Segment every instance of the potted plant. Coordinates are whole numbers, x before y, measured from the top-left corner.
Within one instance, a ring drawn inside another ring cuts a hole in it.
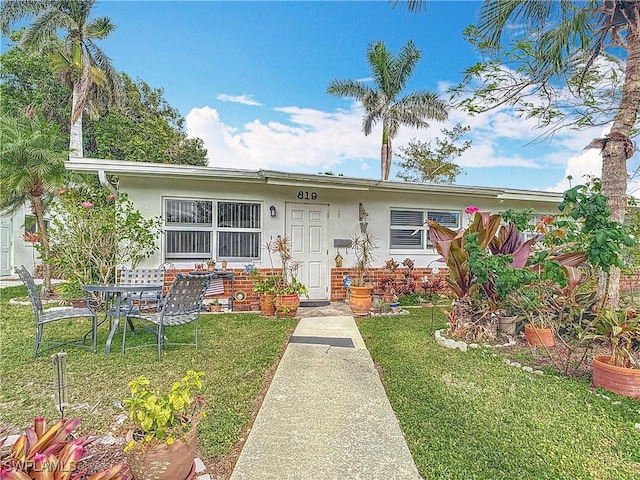
[[[369,233],[364,232],[360,235],[352,237],[351,247],[355,256],[354,268],[357,274],[349,286],[349,305],[353,314],[358,315],[366,315],[370,310],[372,303],[372,288],[368,278],[368,271],[375,258],[374,252],[377,247],[375,237]]]
[[[291,245],[290,240],[286,237],[280,237],[267,243],[267,248],[270,253],[276,253],[279,255],[281,264],[281,271],[276,277],[276,284],[274,289],[275,297],[274,304],[277,316],[295,317],[300,304],[300,295],[308,296],[308,291],[305,285],[298,281],[295,276],[299,268],[299,263],[293,260],[291,254]]]
[[[85,295],[86,295],[79,281],[75,280],[66,280],[54,286],[54,292],[63,300],[75,308],[83,308],[87,306]]]
[[[223,311],[222,310],[222,306],[218,298],[215,298],[211,300],[212,301],[208,304],[209,306],[209,311],[215,313]]]
[[[216,267],[216,261],[214,258],[210,258],[212,259],[207,260],[207,267],[208,271],[215,271]]]
[[[155,480],[183,480],[192,477],[197,443],[197,428],[199,420],[203,414],[201,410],[204,404],[204,400],[192,392],[201,389],[204,372],[189,370],[181,380],[173,383],[170,392],[162,393],[151,387],[148,379],[142,376],[130,382],[130,396],[124,402],[132,428],[127,434],[127,444],[125,448],[129,466],[134,480],[141,480],[151,478]]]
[[[258,269],[253,269],[250,273],[250,277],[253,283],[253,292],[259,295],[261,312],[265,316],[271,317],[275,315],[275,300],[277,288],[279,281],[278,275],[272,274],[263,275]]]
[[[640,321],[636,313],[629,309],[620,311],[608,309],[602,309],[596,318],[592,328],[586,338],[604,340],[609,348],[609,355],[598,355],[593,358],[593,387],[600,387],[616,393],[634,398],[640,399],[640,366],[634,358],[640,341]]]

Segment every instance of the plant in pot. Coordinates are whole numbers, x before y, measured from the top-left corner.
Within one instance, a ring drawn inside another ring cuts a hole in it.
[[[375,251],[377,247],[376,238],[371,234],[366,232],[351,238],[351,247],[355,258],[354,269],[356,273],[355,277],[349,287],[349,305],[351,310],[354,315],[367,315],[372,305],[372,287],[369,282],[368,271],[375,259]]]
[[[269,317],[273,317],[275,314],[275,299],[278,286],[280,282],[279,276],[276,274],[263,274],[257,269],[253,269],[249,275],[253,283],[253,292],[259,295],[260,301],[260,308],[263,315]]]
[[[142,376],[129,382],[130,396],[124,402],[132,428],[127,434],[127,444],[125,448],[129,466],[135,480],[183,480],[192,478],[197,444],[197,428],[199,420],[204,414],[202,408],[205,403],[203,398],[192,393],[201,389],[204,372],[189,370],[181,380],[173,383],[169,393],[162,393],[151,387],[148,379]]]
[[[625,396],[640,399],[640,364],[637,359],[638,349],[640,342],[640,320],[637,313],[629,309],[618,311],[610,309],[602,309],[598,314],[592,327],[587,335],[589,339],[603,340],[609,348],[609,355],[598,355],[593,358],[593,386],[603,388]]]
[[[290,238],[285,237],[278,237],[266,244],[271,259],[271,253],[277,253],[280,258],[280,272],[276,277],[277,281],[274,289],[275,297],[274,303],[277,316],[288,317],[295,317],[297,313],[300,303],[300,296],[304,295],[308,297],[308,291],[305,285],[298,281],[295,276],[299,268],[300,264],[292,259]]]
[[[209,311],[212,312],[221,312],[222,310],[222,306],[218,298],[215,298],[210,301],[209,306]]]
[[[66,280],[54,286],[54,291],[58,297],[75,308],[87,307],[87,302],[85,297],[86,293],[83,289],[81,284],[78,280],[72,279],[74,280]]]
[[[216,261],[214,258],[210,258],[212,259],[207,260],[207,267],[208,271],[215,271],[216,267]]]

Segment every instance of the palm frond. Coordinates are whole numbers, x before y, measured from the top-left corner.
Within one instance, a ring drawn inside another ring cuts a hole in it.
[[[110,35],[116,28],[115,24],[107,17],[100,17],[93,20],[86,25],[85,30],[85,38],[90,39],[103,39]]]
[[[392,65],[390,92],[393,92],[393,98],[404,90],[413,72],[416,65],[420,59],[421,53],[416,47],[413,42],[410,40],[402,46],[399,54]]]
[[[8,35],[14,24],[22,20],[30,18],[38,14],[43,9],[43,2],[38,0],[4,0],[0,8],[0,28],[3,34]]]
[[[394,55],[386,49],[384,42],[379,41],[370,43],[367,48],[367,57],[374,83],[379,90],[388,93],[391,84],[392,72],[391,66],[396,60]]]
[[[326,90],[327,93],[333,96],[340,97],[351,97],[358,101],[362,101],[366,96],[371,95],[372,89],[359,81],[347,79],[337,79],[330,82]]]

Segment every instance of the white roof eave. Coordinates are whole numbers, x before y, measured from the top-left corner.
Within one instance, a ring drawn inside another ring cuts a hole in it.
[[[191,179],[214,179],[218,181],[235,181],[265,183],[271,185],[278,185],[367,191],[428,193],[433,194],[495,199],[502,200],[515,200],[559,203],[563,197],[560,193],[457,185],[428,184],[355,178],[330,175],[295,173],[266,170],[249,170],[142,162],[73,157],[65,164],[68,170],[79,172],[105,173],[111,175],[146,177],[151,176]]]

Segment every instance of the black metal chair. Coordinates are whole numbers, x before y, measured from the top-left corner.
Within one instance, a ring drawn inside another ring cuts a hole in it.
[[[147,312],[136,309],[132,310],[126,317],[131,318],[136,318],[144,322],[154,325],[155,331],[156,343],[129,347],[133,349],[156,345],[158,350],[158,359],[162,361],[162,350],[165,345],[194,345],[197,350],[198,340],[198,323],[206,290],[210,280],[211,275],[195,275],[178,273],[175,278],[167,295],[162,299],[160,309],[156,312]],[[185,325],[195,321],[195,343],[174,343],[165,341],[165,328]],[[125,351],[125,343],[127,326],[128,322],[124,322],[123,345],[123,354]]]
[[[43,328],[45,324],[61,320],[76,318],[92,318],[92,329],[91,331],[92,343],[91,347],[84,345],[86,336],[76,341],[51,343],[51,348],[67,345],[73,345],[85,348],[91,348],[94,353],[97,351],[97,316],[95,311],[89,307],[77,308],[71,308],[44,310],[40,293],[31,275],[24,265],[16,268],[16,272],[24,283],[31,301],[36,325],[36,341],[34,354],[34,358],[37,357],[40,346],[42,342]]]

